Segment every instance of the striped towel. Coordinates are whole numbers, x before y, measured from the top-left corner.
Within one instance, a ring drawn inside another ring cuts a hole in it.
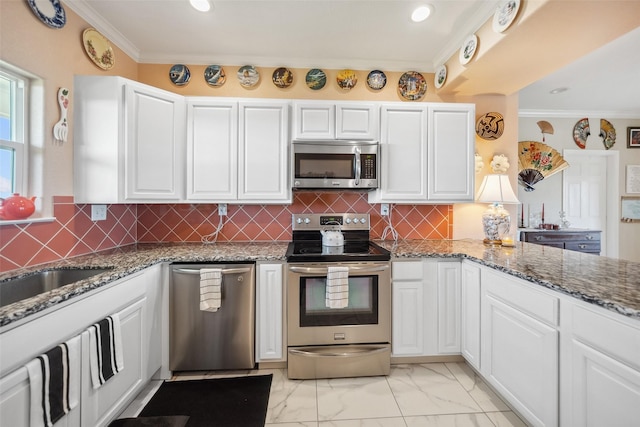
[[[30,385],[30,427],[51,426],[77,406],[79,399],[79,389],[80,361],[78,360],[80,336],[77,336],[53,348],[26,364]]]
[[[221,306],[221,301],[222,297],[221,293],[222,287],[222,269],[203,269],[200,270],[200,310],[203,311],[216,312]]]
[[[109,316],[97,323],[90,326],[87,330],[89,334],[89,351],[90,355],[89,359],[92,382],[94,390],[98,388],[117,373],[124,369],[123,353],[120,322],[118,314],[114,314]]]
[[[347,267],[328,267],[326,287],[325,304],[327,308],[344,308],[348,306],[349,300],[348,302],[349,294],[348,276],[349,268]]]

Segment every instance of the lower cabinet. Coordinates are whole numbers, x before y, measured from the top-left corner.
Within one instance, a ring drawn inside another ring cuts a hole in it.
[[[460,342],[461,352],[466,361],[477,370],[480,370],[481,357],[480,359],[481,337],[480,327],[481,321],[481,274],[479,265],[464,259],[461,265],[461,302],[460,306],[461,314],[461,338]]]
[[[284,302],[285,294],[284,289],[283,264],[279,263],[274,264],[258,263],[257,267],[256,294],[256,362],[263,362],[286,361],[286,338],[284,315]]]
[[[460,353],[460,261],[456,259],[451,260],[426,259],[417,261],[392,261],[392,356],[424,356],[454,354]]]
[[[485,268],[482,272],[481,334],[482,338],[481,357],[481,372],[483,377],[520,413],[534,426],[558,426],[558,382],[559,333],[557,328],[559,313],[559,299],[548,293],[539,291],[515,278]]]
[[[628,426],[637,425],[640,419],[640,322],[607,311],[578,301],[563,305],[562,318],[566,319],[561,344],[561,401],[561,426]]]

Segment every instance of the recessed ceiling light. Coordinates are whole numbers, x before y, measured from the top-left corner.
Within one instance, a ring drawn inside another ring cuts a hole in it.
[[[414,22],[421,22],[427,19],[430,15],[432,11],[432,7],[429,5],[423,5],[418,7],[412,12],[411,19]]]
[[[189,0],[191,6],[197,10],[202,12],[206,12],[210,10],[211,6],[209,0]]]
[[[566,91],[570,89],[566,87],[559,87],[554,89],[549,92],[551,94],[558,94]]]

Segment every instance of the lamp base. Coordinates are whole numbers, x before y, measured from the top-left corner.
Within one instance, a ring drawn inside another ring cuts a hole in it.
[[[485,237],[482,243],[489,245],[502,245],[502,237],[509,231],[511,222],[509,213],[504,209],[502,205],[498,203],[494,203],[483,213],[482,218]]]

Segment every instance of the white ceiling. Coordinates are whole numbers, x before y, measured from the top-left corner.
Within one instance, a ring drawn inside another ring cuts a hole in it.
[[[186,0],[61,0],[135,60],[142,63],[164,63],[250,65],[269,67],[377,69],[399,71],[413,70],[431,73],[459,49],[466,37],[474,32],[492,16],[500,0],[212,0],[213,9],[205,13],[195,11]],[[636,77],[640,66],[637,48],[640,44],[640,28],[521,91],[520,110],[614,111],[619,114],[640,117],[640,80]],[[426,3],[433,6],[432,16],[422,24],[409,21],[414,7]],[[550,96],[548,91],[558,87],[569,87],[568,91]]]

